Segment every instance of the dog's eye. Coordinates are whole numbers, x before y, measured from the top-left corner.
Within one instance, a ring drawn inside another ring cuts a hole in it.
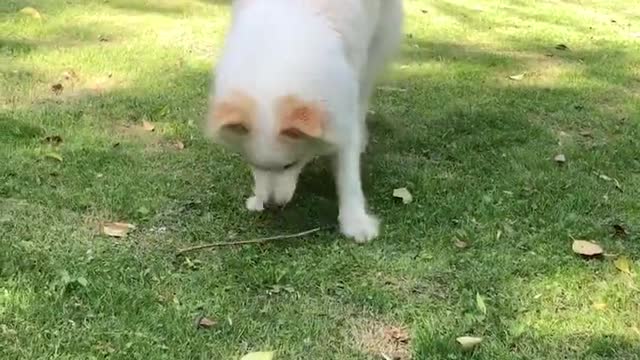
[[[289,169],[297,164],[297,162],[293,162],[293,163],[288,164],[284,166],[284,170],[288,170]]]

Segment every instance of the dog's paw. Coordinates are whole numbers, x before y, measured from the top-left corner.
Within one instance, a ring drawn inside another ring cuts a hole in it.
[[[253,197],[249,197],[246,201],[246,208],[250,211],[252,211],[259,212],[264,210],[264,202],[256,196],[251,196]]]
[[[281,206],[287,204],[293,198],[296,188],[297,178],[297,174],[290,174],[286,173],[280,175],[273,180],[274,185],[272,195],[273,202],[277,205]]]
[[[339,220],[341,232],[346,236],[355,240],[356,242],[361,243],[369,242],[379,235],[379,220],[374,216],[363,213],[357,214],[352,214],[343,216],[341,215]]]

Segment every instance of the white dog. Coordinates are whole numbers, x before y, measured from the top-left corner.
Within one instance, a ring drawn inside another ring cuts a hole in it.
[[[233,18],[222,55],[217,66],[209,115],[207,119],[207,133],[217,141],[242,154],[252,167],[255,183],[254,195],[246,200],[248,210],[262,211],[265,203],[285,204],[292,198],[300,172],[309,161],[320,155],[329,155],[335,158],[335,172],[339,203],[339,222],[342,233],[362,243],[377,237],[379,224],[377,218],[368,213],[361,185],[360,156],[366,147],[367,135],[365,119],[375,80],[397,48],[402,38],[403,8],[402,0],[235,0],[233,4]]]

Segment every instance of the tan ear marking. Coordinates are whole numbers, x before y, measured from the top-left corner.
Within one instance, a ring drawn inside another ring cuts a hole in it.
[[[255,102],[252,98],[245,94],[240,92],[234,92],[214,105],[211,121],[216,131],[222,129],[231,131],[235,133],[242,134],[249,132],[251,130],[255,116]]]
[[[324,129],[326,121],[326,114],[323,108],[319,104],[311,102],[306,102],[293,95],[289,95],[279,99],[277,105],[277,116],[280,123],[279,130],[279,134],[291,138],[298,139],[303,137],[320,138],[324,133]]]

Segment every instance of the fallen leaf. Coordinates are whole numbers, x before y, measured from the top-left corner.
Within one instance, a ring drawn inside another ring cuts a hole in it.
[[[559,154],[554,157],[554,161],[560,164],[562,164],[566,162],[566,156],[563,154]]]
[[[468,245],[466,242],[458,239],[456,239],[454,243],[455,246],[461,249],[463,249],[467,247]]]
[[[569,49],[565,44],[559,44],[555,46],[555,49],[563,51],[565,51]]]
[[[413,197],[409,191],[407,190],[409,189],[402,187],[404,188],[398,188],[393,190],[393,197],[394,197],[402,199],[402,200],[404,204],[408,204],[412,202],[413,201]]]
[[[274,356],[274,351],[269,351],[271,352],[253,352],[246,355],[241,358],[241,360],[272,360]]]
[[[614,224],[613,227],[615,236],[621,238],[626,238],[628,235],[629,234],[626,228],[621,224]]]
[[[206,317],[202,316],[198,316],[196,319],[196,328],[203,328],[207,329],[213,327],[218,324],[217,323],[217,322]]]
[[[180,141],[176,141],[174,144],[174,147],[179,150],[183,150],[185,147],[184,143]]]
[[[487,310],[486,305],[482,296],[478,293],[476,293],[476,304],[478,309],[481,313],[485,315],[487,314]]]
[[[603,254],[604,251],[601,246],[593,242],[582,240],[574,240],[572,247],[573,251],[578,254],[586,256],[595,256]]]
[[[592,306],[593,309],[596,310],[603,310],[607,308],[607,304],[605,303],[593,303]]]
[[[79,277],[75,279],[75,282],[84,287],[86,287],[88,286],[88,282],[86,278],[82,277]]]
[[[523,80],[526,73],[522,73],[520,74],[512,75],[508,77],[508,78],[512,80],[517,81]]]
[[[155,130],[155,125],[148,121],[144,120],[142,124],[143,129],[147,131],[152,132]]]
[[[479,337],[462,336],[455,339],[461,346],[464,350],[469,350],[474,348],[481,343],[483,339]]]
[[[630,260],[625,256],[621,256],[615,260],[614,263],[615,267],[622,272],[629,275],[631,274],[630,265]]]
[[[46,159],[47,158],[48,158],[56,160],[60,162],[63,162],[63,160],[62,156],[56,153],[52,152],[49,152],[44,155]]]
[[[623,192],[622,186],[618,180],[614,178],[612,178],[604,174],[600,174],[599,177],[603,180],[610,182],[613,182],[618,190],[621,192]]]
[[[130,229],[135,229],[135,226],[131,224],[119,222],[114,222],[112,223],[106,223],[102,224],[102,233],[108,236],[119,238],[126,237]]]
[[[62,84],[58,83],[51,85],[51,91],[58,95],[64,90],[64,86]]]
[[[30,16],[33,18],[37,19],[41,19],[42,17],[38,10],[32,7],[26,7],[22,9],[18,12],[24,15]]]
[[[584,130],[579,132],[579,135],[585,137],[593,138],[593,134],[592,131],[588,130]]]
[[[109,38],[103,35],[99,35],[98,40],[101,42],[108,42],[109,40]]]

